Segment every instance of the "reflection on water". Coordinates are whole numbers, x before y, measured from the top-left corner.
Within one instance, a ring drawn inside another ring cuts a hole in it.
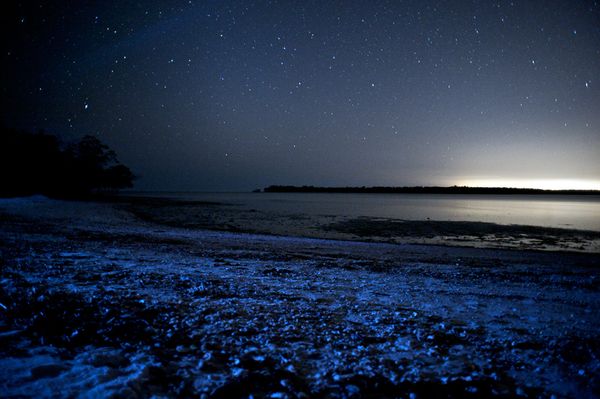
[[[580,196],[472,195],[410,194],[341,194],[314,193],[144,193],[148,195],[168,197],[188,200],[213,201],[234,204],[244,209],[255,209],[261,211],[289,214],[363,216],[413,220],[474,221],[582,229],[600,231],[600,196]]]

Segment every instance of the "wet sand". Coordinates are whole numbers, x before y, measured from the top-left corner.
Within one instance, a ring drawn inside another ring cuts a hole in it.
[[[221,204],[166,204],[151,201],[88,203],[31,198],[0,201],[0,247],[2,263],[0,282],[0,393],[4,396],[87,396],[166,397],[346,397],[384,396],[389,397],[454,397],[523,396],[592,397],[600,395],[600,316],[600,261],[597,254],[333,240],[349,233],[355,240],[408,237],[397,232],[406,226],[368,225],[368,235],[361,231],[366,221],[331,220],[328,228],[314,228],[316,239],[278,235],[297,228],[285,224],[285,219],[232,215]],[[240,221],[245,219],[280,226],[267,232],[275,235],[239,233],[232,230],[250,231]],[[491,226],[479,226],[480,234],[489,234]]]
[[[144,220],[171,226],[237,232],[242,232],[316,238],[408,244],[421,244],[489,248],[503,248],[524,250],[567,251],[589,253],[600,253],[600,231],[577,230],[573,229],[531,226],[514,224],[510,225],[468,221],[404,220],[386,218],[337,216],[329,215],[310,215],[294,213],[292,208],[287,212],[260,211],[223,203],[173,200],[162,198],[131,198],[123,197],[121,206]]]

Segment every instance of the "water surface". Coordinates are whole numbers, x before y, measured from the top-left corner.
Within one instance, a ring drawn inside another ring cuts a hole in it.
[[[458,195],[436,194],[364,194],[342,193],[144,193],[144,195],[190,200],[219,202],[233,205],[242,209],[254,209],[259,211],[290,215],[309,215],[314,216],[327,215],[357,217],[363,216],[411,220],[472,221],[488,222],[502,224],[515,224],[578,229],[600,231],[600,196],[514,195]]]

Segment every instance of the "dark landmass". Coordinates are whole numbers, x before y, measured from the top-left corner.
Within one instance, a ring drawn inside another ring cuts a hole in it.
[[[3,172],[3,179],[0,188],[0,197],[14,197],[40,194],[56,198],[77,198],[81,199],[114,194],[120,189],[132,187],[134,176],[128,167],[119,162],[114,151],[94,136],[87,135],[77,142],[65,145],[57,136],[43,132],[33,133],[3,127],[0,131],[0,168]]]
[[[472,194],[525,195],[600,195],[600,190],[549,190],[529,188],[487,187],[452,186],[448,187],[432,186],[392,187],[385,186],[377,187],[331,187],[299,186],[273,185],[263,189],[263,192],[308,193],[387,193],[428,194]]]

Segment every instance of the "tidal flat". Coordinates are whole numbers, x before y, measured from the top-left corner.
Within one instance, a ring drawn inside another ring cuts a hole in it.
[[[560,229],[534,229],[512,226],[411,223],[394,220],[293,217],[275,217],[216,203],[178,202],[141,198],[99,202],[72,202],[35,197],[0,200],[0,397],[62,397],[85,396],[141,397],[272,398],[331,397],[600,397],[600,258],[594,250],[598,233]],[[497,240],[481,240],[493,234]]]

